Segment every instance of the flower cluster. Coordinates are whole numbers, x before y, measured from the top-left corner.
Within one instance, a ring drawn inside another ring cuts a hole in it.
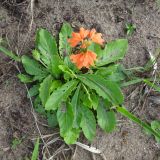
[[[75,46],[80,45],[80,50],[79,48],[78,54],[72,54],[70,57],[71,61],[76,65],[78,69],[80,69],[84,67],[89,68],[89,67],[94,65],[94,61],[95,61],[97,57],[96,53],[92,52],[93,51],[88,50],[88,48],[91,44],[92,42],[96,43],[100,45],[103,45],[104,41],[102,38],[102,34],[101,33],[97,33],[95,29],[90,30],[86,30],[82,27],[81,27],[79,32],[78,33],[74,32],[73,31],[72,36],[68,41],[71,47],[77,47]]]

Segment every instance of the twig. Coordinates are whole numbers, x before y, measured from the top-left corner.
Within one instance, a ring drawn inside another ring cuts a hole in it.
[[[91,147],[87,145],[83,144],[79,142],[76,142],[76,146],[77,145],[88,151],[93,152],[91,153],[101,154],[102,153],[101,150],[94,148],[96,147]]]
[[[71,160],[75,160],[75,158],[77,150],[77,144],[74,151],[74,152],[72,156]]]
[[[103,160],[107,160],[107,159],[104,153],[101,153],[100,155]]]
[[[23,42],[19,51],[19,53],[21,53],[25,44],[26,44],[26,40],[27,40],[31,32],[34,18],[34,0],[31,0],[30,5],[31,19],[29,26],[29,30],[26,36],[25,37]]]
[[[62,150],[62,154],[64,158],[64,160],[68,160],[67,159],[63,151]]]
[[[46,142],[46,146],[45,144],[43,148],[45,148],[50,145],[59,140],[60,140],[59,137],[57,137],[53,139],[47,143]]]
[[[33,23],[34,13],[34,8],[33,10],[34,6],[34,0],[31,0],[31,8],[30,6],[31,14],[31,19],[30,23],[29,32],[31,32],[32,27]]]
[[[96,157],[94,153],[92,153],[92,159],[95,160],[96,160]]]
[[[55,155],[53,155],[47,160],[53,160],[54,157],[59,153],[60,153],[65,146],[65,144],[64,144],[59,148],[58,148],[54,154]]]
[[[59,132],[55,133],[46,135],[42,135],[43,139],[51,137],[57,134],[59,134]],[[30,140],[36,140],[38,138],[33,138]]]

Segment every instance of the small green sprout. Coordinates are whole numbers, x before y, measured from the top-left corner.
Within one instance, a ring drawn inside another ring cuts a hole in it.
[[[12,149],[16,149],[18,145],[20,145],[22,143],[22,139],[14,138],[12,141],[11,149],[12,147]]]
[[[136,30],[136,26],[134,24],[130,23],[126,23],[126,27],[125,28],[127,35],[132,35],[135,30]]]

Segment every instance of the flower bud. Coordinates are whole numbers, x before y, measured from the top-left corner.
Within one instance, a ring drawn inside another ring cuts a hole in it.
[[[38,62],[40,59],[40,54],[37,50],[33,50],[32,53],[33,58],[37,60]]]

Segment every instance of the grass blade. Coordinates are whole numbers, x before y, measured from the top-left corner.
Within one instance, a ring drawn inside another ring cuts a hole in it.
[[[38,160],[39,150],[39,139],[38,137],[33,151],[31,160]]]
[[[146,79],[143,80],[144,82],[145,83],[152,88],[159,92],[160,92],[160,87],[158,86]]]
[[[160,138],[160,134],[159,134],[152,129],[148,124],[142,121],[127,110],[126,108],[122,107],[117,107],[117,111],[123,115],[124,116],[128,118],[142,127],[147,130],[156,137]]]
[[[10,51],[7,49],[1,46],[0,47],[0,51],[14,60],[20,62],[21,60],[21,58],[17,56],[11,51]]]
[[[138,79],[134,79],[127,82],[123,82],[120,86],[122,87],[126,87],[132,85],[142,82],[144,80],[141,78],[136,78]]]

